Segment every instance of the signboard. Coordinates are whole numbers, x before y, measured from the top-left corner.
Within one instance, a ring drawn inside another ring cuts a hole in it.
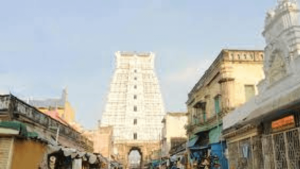
[[[292,115],[285,117],[278,120],[272,122],[272,130],[275,131],[279,131],[295,127],[295,123],[294,116]]]

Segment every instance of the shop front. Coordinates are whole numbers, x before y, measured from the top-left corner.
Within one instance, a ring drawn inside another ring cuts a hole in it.
[[[220,169],[220,168],[224,169],[228,169],[228,161],[225,155],[226,145],[226,143],[224,142],[220,142],[218,143],[214,143],[210,145],[211,147],[211,168],[214,169]]]
[[[67,148],[61,148],[57,151],[53,152],[50,154],[48,154],[48,164],[50,169],[72,169],[101,169],[101,164],[105,161],[101,161],[101,158],[97,155],[92,153],[84,152],[80,152],[75,149]]]
[[[207,131],[203,131],[205,132],[199,132],[194,135],[190,140],[188,144],[189,156],[189,161],[192,168],[196,168],[200,166],[206,165],[209,166],[210,164],[210,159],[209,152],[210,154],[209,136],[209,132]]]
[[[264,127],[262,139],[262,149],[264,156],[264,168],[268,169],[275,168],[281,169],[282,168],[286,168],[291,169],[296,168],[300,168],[300,130],[299,119],[300,107],[295,109],[287,110],[282,110],[282,112],[270,119],[264,121]]]
[[[265,28],[263,33],[266,43],[264,61],[264,68],[265,78],[257,84],[258,95],[223,118],[223,136],[226,140],[228,148],[229,168],[232,169],[244,168],[251,169],[296,169],[300,168],[300,135],[299,131],[300,95],[300,41],[292,41],[289,39],[300,39],[299,28],[299,8],[296,1],[285,0],[278,2],[275,8],[268,12],[265,21]]]
[[[194,168],[204,166],[208,167],[210,169],[220,169],[218,168],[227,169],[228,167],[228,163],[227,159],[225,155],[226,148],[226,142],[222,139],[220,139],[222,129],[222,125],[221,125],[210,129],[209,131],[199,132],[195,134],[193,138],[189,141],[188,147],[190,154],[190,163]]]
[[[231,130],[232,131],[226,130],[224,136],[227,140],[229,159],[229,168],[250,168],[254,169],[258,168],[271,169],[289,169],[300,168],[300,120],[299,122],[300,106],[299,102],[294,104],[277,110],[272,112],[264,113],[264,115],[234,126],[236,128],[243,126],[242,128]],[[251,119],[251,113],[249,117]]]
[[[215,127],[211,129],[210,128],[209,135],[210,153],[211,161],[211,168],[214,169],[220,169],[218,168],[227,169],[228,167],[228,162],[226,156],[225,158],[226,142],[221,137],[222,125],[219,125]]]
[[[228,151],[228,158],[229,168],[232,169],[246,168],[247,169],[261,169],[263,168],[263,164],[262,147],[261,137],[259,133],[258,132],[258,127],[256,126],[251,125],[247,125],[239,129],[229,132],[227,130],[227,134],[223,136],[226,138],[226,139]]]

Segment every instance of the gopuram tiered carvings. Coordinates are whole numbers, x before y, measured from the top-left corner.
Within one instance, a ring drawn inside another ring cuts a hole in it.
[[[102,116],[101,126],[113,126],[114,152],[128,168],[128,154],[133,150],[138,150],[142,157],[143,162],[148,155],[159,147],[159,139],[162,126],[161,122],[165,113],[162,97],[160,90],[159,83],[154,70],[155,68],[154,63],[155,55],[151,53],[120,52],[116,52],[116,66],[112,81],[111,83],[105,110]]]

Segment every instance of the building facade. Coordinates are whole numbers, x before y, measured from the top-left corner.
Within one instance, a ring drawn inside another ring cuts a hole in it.
[[[154,63],[155,59],[155,55],[151,53],[120,52],[116,52],[116,66],[109,92],[105,109],[102,116],[101,127],[112,126],[113,128],[114,152],[117,155],[121,156],[123,164],[128,163],[128,151],[139,150],[145,158],[148,151],[152,151],[154,147],[159,148],[159,139],[162,127],[161,121],[165,114],[163,102],[158,80],[154,71],[155,67]]]
[[[111,159],[111,155],[113,155],[113,128],[112,126],[100,127],[99,125],[99,128],[95,130],[82,132],[84,133],[82,134],[85,135],[92,141],[93,141],[94,148],[94,152],[102,154],[105,158]]]
[[[58,152],[62,153],[65,149],[70,148],[72,152],[74,150],[84,153],[93,153],[93,143],[68,125],[59,121],[52,117],[43,113],[34,107],[12,95],[0,95],[0,168],[10,169],[11,168],[19,168],[22,166],[26,168],[36,168],[39,166],[43,169],[48,168],[49,156],[54,152]],[[72,166],[72,160],[70,158],[67,165]],[[26,157],[22,157],[25,153]]]
[[[170,112],[168,113],[167,113],[162,121],[163,125],[162,133],[161,148],[161,156],[163,157],[167,157],[170,155],[170,151],[171,149],[180,145],[184,142],[184,144],[187,140],[186,132],[184,128],[184,127],[187,123],[187,115],[186,113],[178,112]]]
[[[224,126],[223,137],[227,139],[229,162],[230,168],[247,168],[254,169],[258,168],[271,169],[287,169],[300,168],[300,137],[300,118],[299,114],[300,110],[300,43],[299,8],[296,1],[284,0],[280,0],[274,10],[269,11],[265,20],[265,25],[263,35],[266,41],[264,67],[265,77],[258,85],[259,94],[243,106],[237,109],[223,119],[223,128]]]
[[[225,141],[221,138],[222,124],[222,118],[236,108],[240,106],[257,94],[257,90],[256,86],[260,80],[265,76],[262,68],[263,58],[263,51],[255,50],[237,50],[223,49],[218,56],[195,85],[188,96],[188,101],[186,102],[188,110],[188,124],[186,128],[189,139],[188,147],[189,147],[191,158],[198,162],[202,160],[210,154],[210,156],[217,156],[222,163],[222,168],[227,167],[227,161],[224,157],[224,152],[226,148]]]
[[[73,108],[68,100],[68,92],[66,88],[62,91],[62,94],[60,98],[39,99],[24,99],[24,101],[31,105],[35,107],[40,111],[46,114],[52,114],[53,112],[57,112],[59,118],[60,118],[69,124],[71,124],[75,122],[75,113],[74,108]]]

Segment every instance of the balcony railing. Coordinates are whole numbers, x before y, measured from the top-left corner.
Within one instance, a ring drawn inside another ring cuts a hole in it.
[[[185,126],[185,128],[188,134],[191,134],[203,131],[206,131],[211,129],[221,124],[222,124],[222,120],[225,115],[226,115],[228,111],[222,111],[219,113],[214,115],[213,117],[209,118],[205,121],[196,120],[193,124],[189,124]]]
[[[71,139],[75,141],[80,144],[81,147],[85,149],[91,149],[93,144],[91,141],[84,137],[78,132],[69,126],[60,122],[60,121],[56,120],[49,116],[41,112],[34,107],[27,104],[16,97],[12,95],[3,95],[1,96],[0,97],[0,112],[1,110],[3,115],[5,113],[4,112],[12,117],[12,121],[14,119],[18,120],[21,117],[25,118],[29,120],[34,123],[38,124],[44,127],[48,130],[50,131],[54,128],[55,129],[59,128],[59,134]]]

